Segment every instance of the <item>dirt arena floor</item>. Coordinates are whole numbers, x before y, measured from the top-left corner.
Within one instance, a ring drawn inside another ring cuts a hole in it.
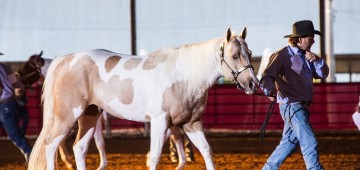
[[[216,169],[223,170],[256,170],[261,169],[266,160],[278,143],[280,138],[280,133],[267,133],[263,142],[259,143],[258,134],[247,134],[243,133],[239,134],[216,133],[218,134],[207,134],[207,138],[211,146],[214,153],[214,160],[216,165]],[[320,154],[320,160],[326,170],[356,170],[360,169],[360,133],[357,131],[348,131],[344,132],[317,132]],[[144,138],[140,135],[130,136],[125,136],[121,135],[106,140],[107,157],[109,162],[107,169],[112,170],[145,170],[146,154],[149,148],[149,138]],[[20,152],[9,140],[3,139],[0,142],[0,170],[23,170],[27,168]],[[299,148],[292,156],[288,158],[280,168],[282,170],[291,170],[306,169]],[[91,142],[90,149],[87,158],[87,169],[91,170],[95,170],[99,163],[99,157],[95,147],[94,142]],[[158,169],[162,170],[175,169],[176,164],[171,163],[168,154],[168,142],[166,142]],[[186,164],[184,170],[201,170],[206,169],[203,159],[197,149],[195,155],[196,162]],[[67,169],[60,159],[58,161],[58,170]],[[70,149],[74,139],[69,139],[67,143]],[[29,139],[30,144],[33,145],[35,139]]]

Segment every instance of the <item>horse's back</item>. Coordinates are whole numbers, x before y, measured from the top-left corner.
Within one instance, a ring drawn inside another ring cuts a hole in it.
[[[54,67],[49,76],[52,77],[52,89],[50,92],[58,98],[68,98],[68,100],[58,100],[58,105],[68,105],[69,108],[76,108],[80,106],[83,108],[90,104],[94,104],[102,108],[116,116],[139,121],[145,121],[144,113],[147,108],[148,103],[151,98],[161,98],[163,89],[165,86],[163,82],[157,81],[156,76],[159,76],[156,71],[150,71],[142,68],[142,63],[147,59],[146,56],[133,56],[116,53],[106,50],[98,49],[69,54],[54,60],[57,64],[50,66]],[[143,106],[140,110],[138,106]],[[144,85],[145,81],[149,84]],[[158,108],[161,105],[156,104]]]

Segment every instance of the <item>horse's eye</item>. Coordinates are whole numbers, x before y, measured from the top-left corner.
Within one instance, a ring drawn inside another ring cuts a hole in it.
[[[239,58],[239,55],[235,54],[231,57],[234,59],[234,60]]]

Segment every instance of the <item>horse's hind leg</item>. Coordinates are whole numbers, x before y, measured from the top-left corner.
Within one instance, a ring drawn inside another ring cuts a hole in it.
[[[73,147],[77,170],[86,170],[85,157],[87,153],[89,143],[94,135],[95,129],[99,114],[98,107],[94,105],[90,105],[85,111],[83,115],[79,118],[78,123],[79,127],[77,136],[74,144]]]
[[[176,169],[178,170],[183,169],[184,166],[186,162],[185,154],[184,150],[183,135],[178,126],[174,126],[168,129],[168,133],[170,133],[170,140],[174,141],[174,143],[175,143],[179,161],[178,165]]]
[[[65,121],[59,120],[59,118],[57,118],[56,120],[55,118],[54,124],[51,131],[49,132],[51,132],[46,139],[46,143],[48,143],[45,150],[46,152],[46,159],[47,169],[50,170],[54,169],[55,167],[55,154],[60,144],[64,139],[67,135],[68,132],[72,126],[72,121]]]
[[[102,125],[104,120],[103,119],[103,115],[100,115],[97,122],[95,131],[94,136],[95,142],[100,155],[100,164],[98,168],[98,170],[103,170],[107,166],[107,162],[105,150],[105,144],[102,131],[103,130]]]
[[[103,113],[102,115],[104,120],[105,128],[105,137],[106,139],[110,139],[112,138],[111,125],[111,120],[110,120],[111,118],[109,114],[107,112],[103,111],[102,113]]]
[[[59,148],[60,157],[65,164],[68,169],[72,169],[74,168],[71,160],[72,156],[70,155],[66,146],[66,138],[60,143]]]
[[[207,170],[214,170],[215,168],[212,156],[212,153],[211,148],[207,141],[203,130],[203,126],[201,121],[197,121],[191,124],[185,124],[183,127],[185,132],[188,136],[191,141],[200,152],[202,155],[205,161],[206,167]]]

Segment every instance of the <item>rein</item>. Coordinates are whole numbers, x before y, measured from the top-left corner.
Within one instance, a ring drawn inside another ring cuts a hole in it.
[[[259,131],[260,137],[259,135],[260,141],[262,143],[268,122],[273,113],[275,104],[276,104],[276,100],[272,100],[274,101],[271,101],[266,117]],[[258,93],[256,92],[253,94],[261,96],[265,96],[270,97],[268,96],[262,93]],[[275,97],[276,96],[271,96],[271,97]]]
[[[18,71],[17,74],[21,77],[27,78],[35,74],[40,73],[42,72],[40,71],[42,70],[38,69],[34,71],[24,75],[21,75]]]
[[[247,69],[254,69],[254,67],[253,66],[249,64],[250,65],[245,65],[245,66],[241,68],[236,71],[233,70],[225,60],[224,57],[224,43],[222,43],[222,45],[220,47],[220,54],[221,66],[223,62],[224,63],[225,63],[227,67],[231,70],[231,74],[233,75],[234,79],[233,81],[236,85],[239,90],[244,90],[243,88],[237,80],[237,78],[241,73]]]

